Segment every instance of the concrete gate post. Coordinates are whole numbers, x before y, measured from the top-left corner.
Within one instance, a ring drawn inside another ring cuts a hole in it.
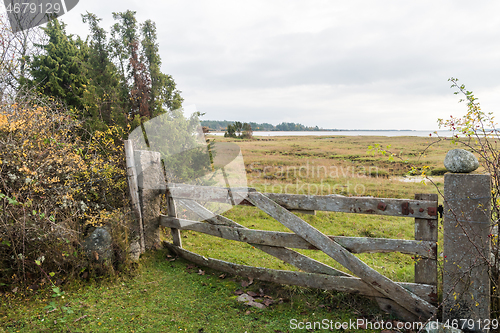
[[[157,249],[161,247],[160,232],[160,217],[161,199],[160,194],[165,192],[166,186],[159,152],[148,151],[144,150],[134,151],[134,157],[138,177],[137,179],[140,202],[143,222],[145,249]]]
[[[483,332],[483,328],[490,316],[490,286],[487,261],[490,253],[490,240],[489,236],[491,224],[490,209],[491,194],[490,175],[472,174],[446,173],[444,179],[444,236],[443,253],[444,257],[443,274],[443,322],[458,320],[458,328],[462,329],[463,320],[474,321],[474,327],[463,326],[464,331]]]

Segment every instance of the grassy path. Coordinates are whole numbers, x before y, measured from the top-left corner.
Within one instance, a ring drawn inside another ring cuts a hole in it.
[[[121,277],[116,280],[98,283],[78,282],[60,287],[65,291],[64,297],[52,298],[50,288],[33,293],[28,291],[25,297],[8,293],[0,297],[0,332],[215,332],[273,332],[299,332],[307,330],[291,329],[290,321],[316,321],[329,320],[343,322],[360,318],[375,319],[379,310],[368,299],[328,292],[256,282],[247,287],[242,287],[241,282],[249,280],[232,276],[223,276],[218,272],[196,267],[181,259],[168,262],[166,251],[160,251],[154,255],[150,254],[141,260],[141,265],[135,277]],[[234,292],[239,289],[246,292],[252,291],[260,295],[261,291],[275,302],[262,310],[239,303]],[[55,310],[46,307],[51,301],[55,302]],[[378,320],[387,320],[386,316],[379,316]]]

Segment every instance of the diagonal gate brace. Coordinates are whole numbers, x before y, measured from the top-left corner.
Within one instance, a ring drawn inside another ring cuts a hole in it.
[[[300,253],[285,247],[279,247],[257,244],[250,244],[262,251],[294,266],[304,271],[314,273],[326,274],[334,276],[339,276],[352,277],[352,276],[325,264],[308,257]],[[226,225],[234,227],[237,232],[237,228],[248,229],[243,226],[225,217],[219,215],[215,215],[200,204],[192,200],[180,199],[179,202],[184,206],[211,224],[218,224],[222,222]]]
[[[247,199],[253,204],[313,245],[331,257],[360,278],[366,283],[376,290],[423,320],[432,317],[437,311],[436,307],[377,272],[340,245],[303,220],[279,205],[261,193],[253,192],[248,194]]]

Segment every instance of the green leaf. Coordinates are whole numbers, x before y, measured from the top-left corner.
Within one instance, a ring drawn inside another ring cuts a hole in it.
[[[52,296],[53,297],[59,297],[65,294],[64,293],[64,292],[59,289],[61,288],[57,287],[56,287],[52,288],[52,289],[54,293]]]
[[[49,274],[51,277],[55,276],[55,273],[54,272],[50,272]]]
[[[43,308],[46,309],[50,311],[51,311],[57,308],[55,302],[53,301],[51,301],[48,305]]]
[[[12,205],[16,205],[20,204],[17,200],[7,197],[8,203]]]

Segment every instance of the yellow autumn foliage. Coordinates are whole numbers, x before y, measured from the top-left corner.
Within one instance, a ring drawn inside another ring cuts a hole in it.
[[[22,102],[0,105],[0,195],[0,262],[0,270],[7,270],[11,276],[41,275],[41,270],[33,264],[38,257],[45,256],[45,266],[54,265],[56,270],[75,271],[81,266],[81,243],[85,229],[89,224],[100,225],[127,205],[127,186],[125,174],[124,157],[121,138],[123,134],[119,128],[111,128],[103,132],[87,133],[78,121],[66,109],[56,102],[37,96]]]

